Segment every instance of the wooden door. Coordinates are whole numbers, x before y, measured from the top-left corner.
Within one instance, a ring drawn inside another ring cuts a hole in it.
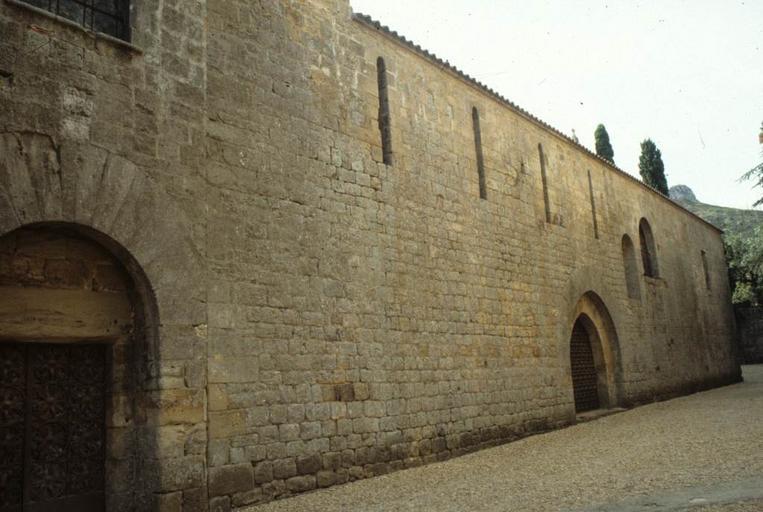
[[[577,413],[598,409],[600,407],[598,394],[597,375],[590,338],[587,331],[580,321],[576,321],[571,338],[571,368],[575,407]]]
[[[68,511],[99,512],[104,511],[105,395],[106,372],[105,345],[79,344],[0,343],[0,512],[64,512]]]

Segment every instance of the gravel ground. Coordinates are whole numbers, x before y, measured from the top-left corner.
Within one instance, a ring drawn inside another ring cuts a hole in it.
[[[425,512],[474,511],[622,511],[763,512],[763,365],[744,367],[745,382],[664,402],[648,405],[561,430],[528,438],[447,461],[339,486],[252,508],[250,512],[350,511],[354,512],[411,511]]]

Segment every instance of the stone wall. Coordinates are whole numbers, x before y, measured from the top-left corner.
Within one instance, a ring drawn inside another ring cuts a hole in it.
[[[361,19],[353,19],[347,0],[161,2],[135,1],[134,42],[142,53],[105,41],[7,3],[0,4],[0,85],[0,138],[0,233],[31,222],[59,220],[86,225],[109,235],[136,259],[156,293],[158,346],[146,355],[155,373],[155,442],[141,455],[156,461],[155,507],[165,510],[225,510],[437,460],[574,421],[569,356],[570,333],[578,314],[585,311],[600,326],[613,405],[634,405],[740,379],[731,346],[733,324],[722,244],[716,229],[448,67]],[[639,249],[639,222],[644,217],[652,227],[659,277],[645,277],[638,257],[638,293],[628,295],[622,248],[625,233]],[[379,127],[377,58],[386,62],[393,165],[384,165]],[[486,199],[481,199],[473,123],[474,108],[478,109]],[[544,156],[547,191],[543,190],[539,146]],[[701,253],[706,253],[710,286],[706,285]]]
[[[742,364],[759,364],[763,363],[763,308],[759,307],[747,307],[735,306],[734,310],[736,319],[737,327],[739,331],[739,340],[740,356]]]
[[[142,320],[135,335],[138,358],[129,377],[135,383],[127,436],[114,446],[131,459],[106,485],[114,489],[107,510],[204,510],[208,509],[206,461],[206,272],[202,264],[206,226],[202,203],[204,181],[206,3],[133,1],[133,42],[141,51],[86,32],[6,0],[0,2],[0,235],[39,222],[56,229],[61,224],[87,236],[121,262],[139,296],[135,313]]]

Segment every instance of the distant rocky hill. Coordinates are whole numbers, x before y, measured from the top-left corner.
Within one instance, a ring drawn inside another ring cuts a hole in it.
[[[685,185],[677,185],[670,188],[669,191],[670,197],[675,200],[681,202],[698,202],[696,197],[691,188]]]
[[[671,198],[702,218],[722,229],[729,235],[738,235],[742,237],[752,237],[755,229],[763,224],[763,211],[731,208],[707,204],[698,201],[691,188],[685,185],[675,185],[668,190]]]

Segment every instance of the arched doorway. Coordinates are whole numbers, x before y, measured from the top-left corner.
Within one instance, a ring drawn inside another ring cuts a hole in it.
[[[570,371],[575,413],[581,413],[598,409],[604,409],[613,407],[620,402],[620,388],[622,382],[618,341],[613,321],[601,298],[593,292],[589,291],[581,297],[575,309],[569,341],[569,350]]]
[[[104,511],[118,481],[135,469],[131,454],[139,453],[135,407],[141,376],[140,362],[144,350],[148,316],[154,315],[144,299],[149,290],[137,264],[108,237],[82,226],[56,223],[25,226],[0,237],[0,511],[51,510]]]

